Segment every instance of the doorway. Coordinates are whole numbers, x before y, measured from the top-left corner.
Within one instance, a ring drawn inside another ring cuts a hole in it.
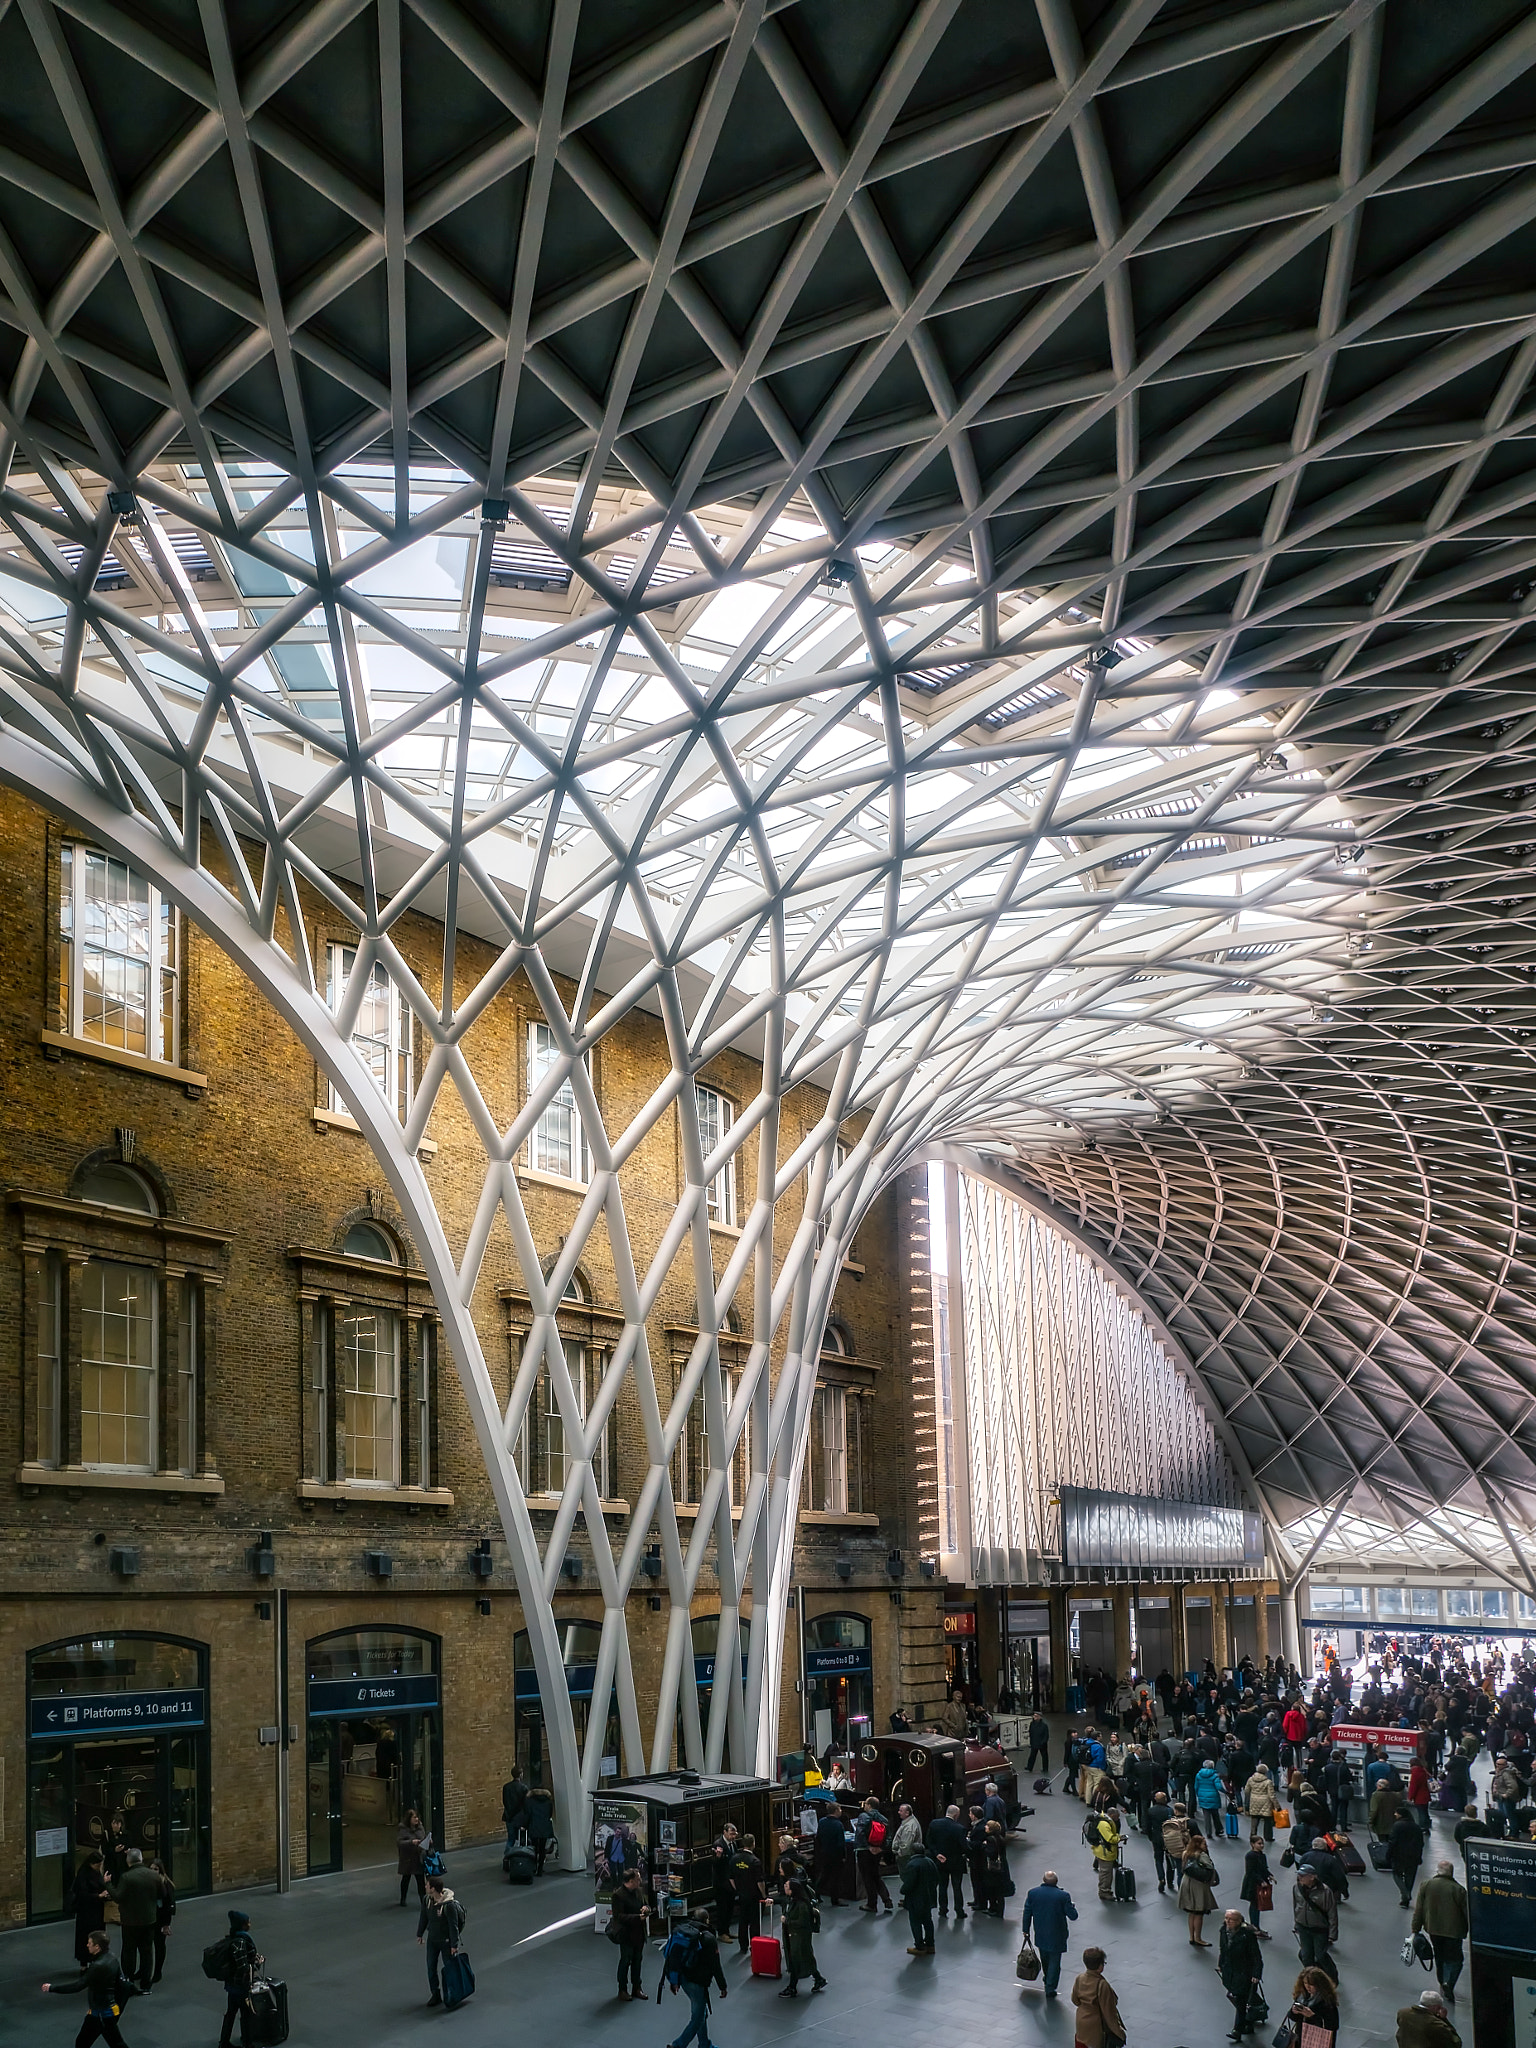
[[[1199,1678],[1204,1675],[1205,1664],[1213,1658],[1213,1623],[1210,1597],[1198,1596],[1185,1599],[1184,1613],[1186,1656],[1186,1667]]]
[[[1245,1658],[1257,1663],[1258,1649],[1257,1609],[1254,1596],[1237,1596],[1231,1597],[1228,1610],[1229,1638],[1229,1657],[1234,1668]]]
[[[62,1918],[77,1868],[92,1851],[101,1850],[110,1879],[122,1875],[128,1849],[139,1849],[146,1862],[159,1858],[182,1897],[211,1890],[211,1842],[206,1720],[207,1652],[203,1646],[171,1639],[121,1635],[47,1646],[28,1655],[27,1857],[29,1921]]]
[[[309,1875],[394,1862],[399,1821],[412,1809],[442,1847],[442,1729],[438,1669],[438,1639],[414,1630],[345,1630],[306,1645],[307,1701],[306,1796]]]
[[[1137,1668],[1141,1679],[1151,1685],[1163,1672],[1174,1675],[1174,1654],[1172,1616],[1170,1600],[1164,1596],[1137,1599],[1134,1612],[1137,1636],[1136,1655]]]

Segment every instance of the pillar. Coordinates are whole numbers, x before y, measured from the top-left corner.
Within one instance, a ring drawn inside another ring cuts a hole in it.
[[[1300,1670],[1302,1666],[1295,1586],[1288,1588],[1282,1583],[1280,1603],[1282,1642],[1282,1655],[1285,1661]]]
[[[1110,1587],[1113,1606],[1113,1624],[1115,1667],[1114,1675],[1117,1681],[1128,1674],[1132,1661],[1132,1636],[1130,1602],[1133,1589],[1123,1584]]]
[[[1066,1711],[1066,1692],[1070,1679],[1070,1659],[1067,1599],[1065,1590],[1058,1587],[1049,1590],[1047,1597],[1050,1613],[1051,1671],[1051,1710],[1061,1714]]]

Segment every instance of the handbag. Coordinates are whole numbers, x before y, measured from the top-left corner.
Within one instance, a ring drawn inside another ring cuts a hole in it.
[[[1277,1806],[1274,1811],[1274,1824],[1277,1829],[1284,1829],[1291,1827],[1291,1814],[1289,1809],[1283,1806]]]
[[[1026,1982],[1033,1982],[1040,1976],[1042,1966],[1039,1954],[1026,1939],[1019,1951],[1016,1960],[1015,1973],[1017,1981]]]
[[[1266,1912],[1273,1910],[1273,1886],[1269,1878],[1258,1881],[1255,1890],[1254,1906],[1257,1911]]]

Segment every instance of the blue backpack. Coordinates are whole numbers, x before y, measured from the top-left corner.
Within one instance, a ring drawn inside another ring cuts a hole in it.
[[[435,1847],[428,1847],[421,1856],[420,1867],[423,1878],[441,1878],[445,1875],[446,1867],[442,1853]]]
[[[669,1935],[662,1955],[662,1978],[675,1995],[683,1982],[689,1981],[688,1972],[700,1950],[698,1931],[693,1925],[685,1924],[676,1929]]]

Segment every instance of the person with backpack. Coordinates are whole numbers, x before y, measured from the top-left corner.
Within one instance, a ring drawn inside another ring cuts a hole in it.
[[[865,1898],[860,1910],[874,1912],[883,1907],[888,1914],[892,1909],[892,1902],[883,1881],[880,1867],[889,1830],[889,1824],[875,1797],[870,1795],[864,1802],[854,1828],[857,1869]]]
[[[1091,1850],[1100,1901],[1114,1903],[1114,1873],[1120,1859],[1122,1839],[1117,1808],[1110,1806],[1101,1812],[1089,1814],[1084,1827],[1084,1839]]]
[[[811,1976],[813,1994],[826,1988],[826,1980],[820,1972],[813,1946],[813,1936],[819,1925],[819,1916],[807,1885],[796,1878],[787,1887],[787,1901],[783,1915],[784,1945],[789,1982],[779,1995],[792,1998],[797,1996],[799,1979]]]
[[[203,1952],[202,1966],[205,1975],[221,1983],[226,1997],[226,2008],[221,2027],[219,2048],[231,2048],[236,2017],[240,2015],[250,1987],[263,1963],[250,1930],[250,1919],[242,1910],[230,1909],[228,1913],[229,1933]],[[246,2031],[242,2022],[242,2039]]]
[[[87,2015],[76,2037],[75,2048],[87,2048],[99,2038],[111,2048],[126,2048],[117,2022],[132,1988],[112,1952],[105,1927],[91,1930],[86,1938],[87,1961],[75,1978],[43,1981],[42,1992],[66,1996],[84,1990],[87,2000]]]
[[[399,1877],[399,1907],[407,1906],[410,1886],[414,1880],[419,1903],[425,1903],[423,1858],[432,1848],[432,1839],[415,1809],[408,1809],[397,1830],[397,1873]]]
[[[426,1894],[419,1917],[417,1936],[418,1945],[425,1945],[428,1981],[430,1991],[429,2008],[443,2004],[440,1971],[444,1958],[457,1952],[467,1916],[465,1908],[440,1875],[429,1875],[426,1880]]]
[[[691,2042],[699,2048],[711,2048],[708,2025],[711,1986],[717,1986],[723,2000],[729,1993],[721,1962],[719,1944],[710,1926],[709,1909],[701,1907],[669,1936],[662,1956],[662,1972],[656,1998],[659,2005],[663,1988],[669,1985],[675,1995],[680,1989],[687,1998],[690,2010],[690,2022],[677,2039],[668,2042],[667,2048],[688,2048]]]
[[[622,1883],[612,1896],[610,1903],[610,1934],[618,1949],[618,1997],[621,2002],[644,1999],[641,1971],[649,1914],[640,1868],[637,1863],[627,1869]]]

